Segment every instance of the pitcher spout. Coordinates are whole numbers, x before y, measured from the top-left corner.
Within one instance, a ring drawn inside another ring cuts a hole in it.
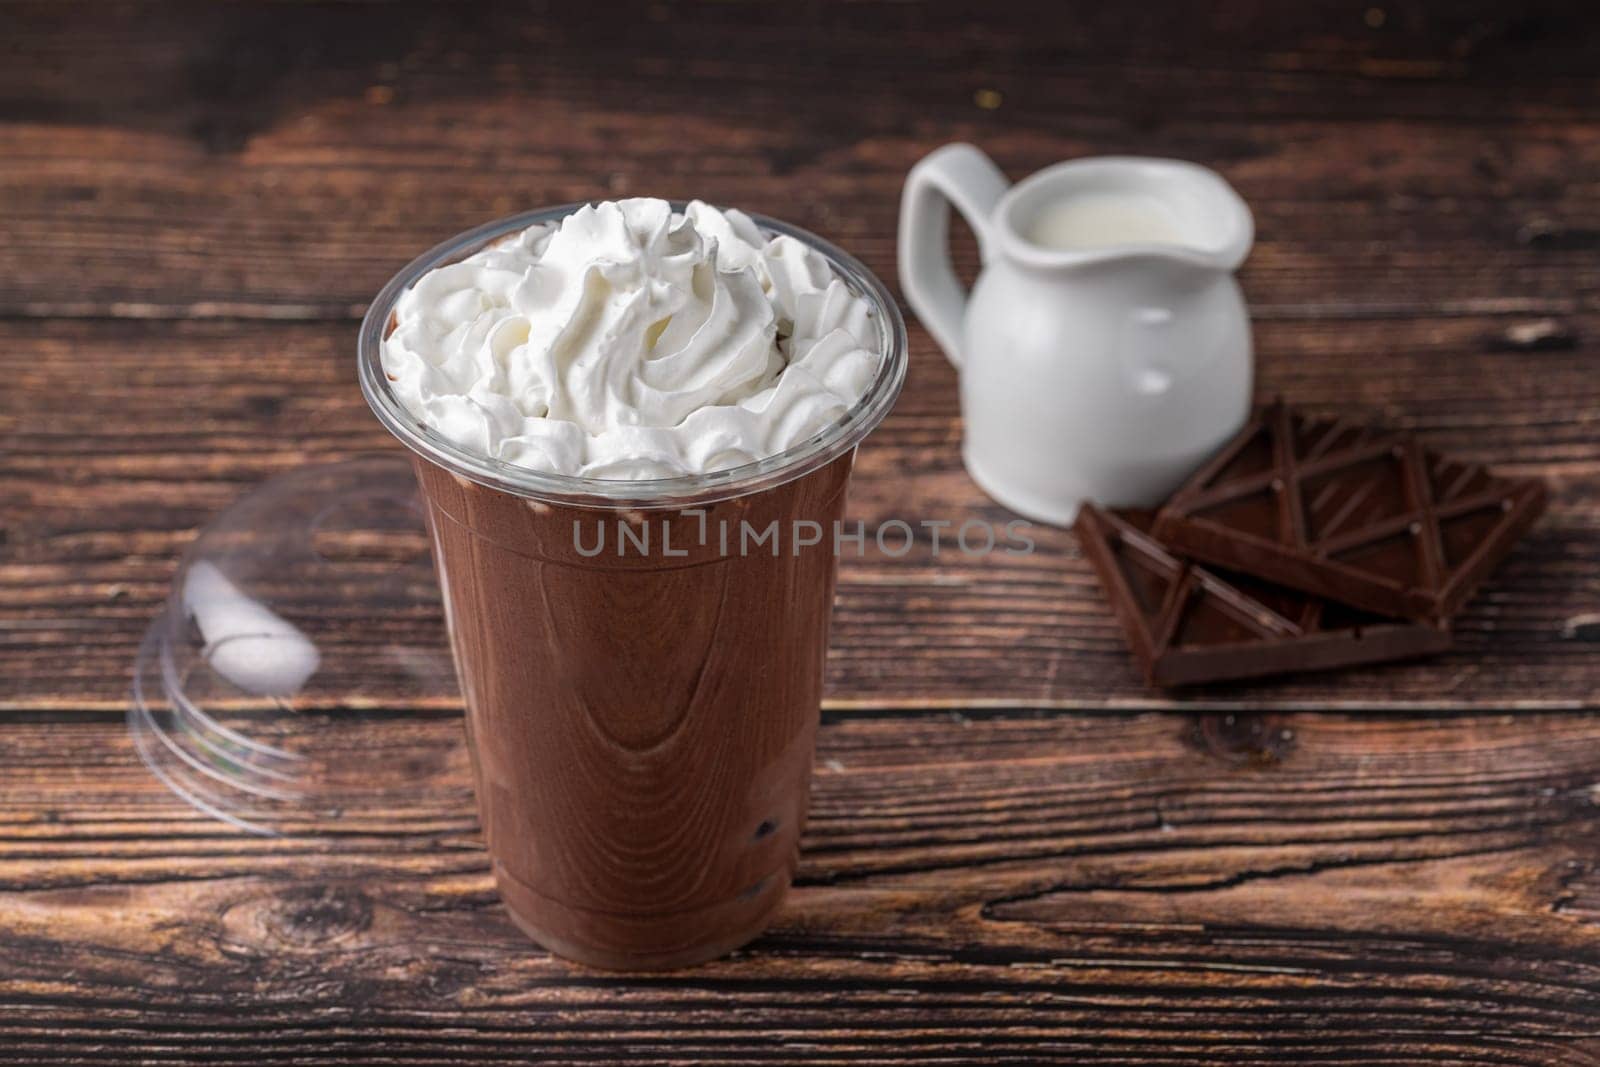
[[[1006,255],[1033,269],[1072,269],[1130,257],[1166,259],[1174,266],[1233,273],[1251,250],[1254,234],[1253,216],[1242,198],[1220,175],[1202,166],[1182,161],[1140,157],[1102,157],[1064,162],[1039,172],[1013,188],[997,207],[994,239]]]

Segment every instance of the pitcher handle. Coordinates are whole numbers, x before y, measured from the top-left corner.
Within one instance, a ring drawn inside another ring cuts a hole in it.
[[[988,263],[992,242],[992,211],[1010,183],[990,158],[972,144],[956,143],[942,147],[922,159],[910,171],[902,195],[898,240],[899,277],[907,302],[956,368],[961,369],[961,341],[967,298],[952,268],[948,246],[949,205],[959,210],[976,235],[981,262]]]

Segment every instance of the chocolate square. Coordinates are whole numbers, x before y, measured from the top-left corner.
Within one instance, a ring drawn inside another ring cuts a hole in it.
[[[1438,620],[1451,616],[1545,509],[1547,494],[1541,480],[1498,477],[1481,465],[1448,459],[1426,451],[1412,434],[1299,415],[1280,401],[1259,410],[1239,435],[1167,501],[1153,529],[1159,540],[1189,556],[1381,614]]]
[[[1074,527],[1080,545],[1094,568],[1147,680],[1156,685],[1179,686],[1402,659],[1446,650],[1451,637],[1446,628],[1418,621],[1388,619],[1267,582],[1207,569],[1174,553],[1149,534],[1150,513],[1110,513],[1085,504]]]

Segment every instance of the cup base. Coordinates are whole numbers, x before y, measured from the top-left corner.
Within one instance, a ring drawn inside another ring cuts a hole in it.
[[[662,914],[626,914],[575,907],[553,900],[525,884],[495,862],[495,883],[515,925],[552,954],[586,966],[611,971],[663,971],[689,967],[722,957],[756,938],[767,928],[786,895],[793,872],[788,866],[774,871],[737,896],[700,909]]]

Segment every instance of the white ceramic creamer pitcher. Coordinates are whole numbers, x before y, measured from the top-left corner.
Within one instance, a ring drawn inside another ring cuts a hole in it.
[[[900,282],[910,305],[961,374],[965,464],[973,479],[995,500],[1032,519],[1068,525],[1085,499],[1109,506],[1155,506],[1240,428],[1249,410],[1252,385],[1252,348],[1247,310],[1233,275],[1252,247],[1253,221],[1246,204],[1219,174],[1193,163],[1137,157],[1081,158],[1052,166],[1011,187],[989,157],[969,144],[951,144],[922,159],[909,174],[900,208],[899,255]],[[968,299],[952,270],[947,242],[949,204],[961,211],[977,236],[983,269]]]

